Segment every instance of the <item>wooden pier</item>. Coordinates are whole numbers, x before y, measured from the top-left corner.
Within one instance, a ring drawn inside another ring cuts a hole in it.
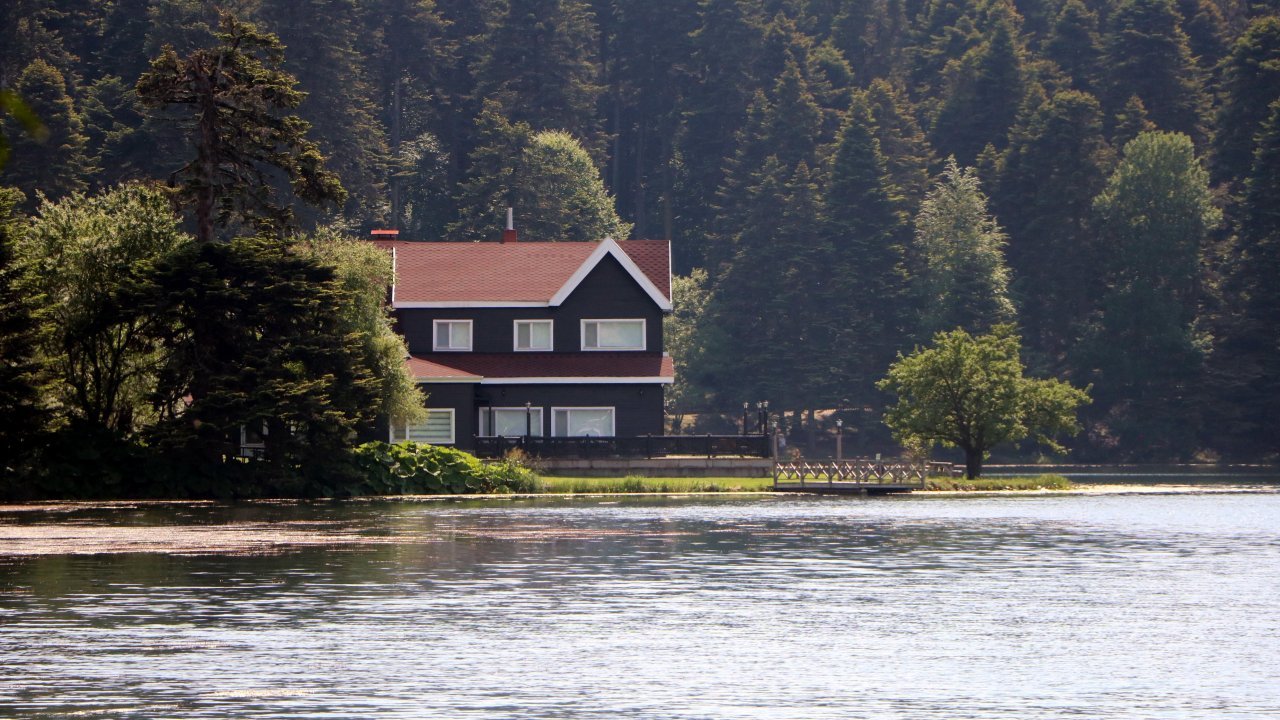
[[[857,495],[903,493],[925,489],[928,474],[951,474],[951,464],[861,458],[835,460],[810,460],[778,461],[774,463],[774,490],[780,492],[795,492],[819,494]]]

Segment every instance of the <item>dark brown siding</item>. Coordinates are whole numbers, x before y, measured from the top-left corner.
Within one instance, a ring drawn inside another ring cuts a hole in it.
[[[455,446],[468,451],[475,446],[472,439],[477,423],[475,412],[475,401],[478,385],[467,383],[441,383],[423,386],[429,395],[425,404],[427,408],[453,408],[455,412]]]
[[[513,352],[513,322],[518,319],[550,319],[554,321],[554,350],[558,352],[578,352],[581,347],[581,319],[642,318],[646,320],[647,351],[661,353],[663,312],[613,257],[607,255],[560,306],[552,308],[520,308],[400,309],[396,311],[398,329],[405,336],[410,352],[416,355],[432,354],[432,321],[439,319],[473,320],[473,353],[498,353]],[[442,358],[450,353],[439,353]]]
[[[479,430],[479,414],[486,407],[522,407],[526,402],[543,409],[544,435],[551,435],[552,407],[615,407],[615,432],[617,436],[630,437],[663,433],[664,386],[659,384],[623,384],[509,385],[425,384],[425,388],[430,394],[427,406],[439,408],[455,407],[457,447],[466,450],[474,449],[473,437]]]

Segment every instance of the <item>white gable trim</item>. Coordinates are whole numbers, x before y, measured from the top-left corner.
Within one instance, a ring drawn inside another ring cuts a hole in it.
[[[550,306],[560,306],[606,255],[612,255],[655,303],[664,311],[672,311],[672,301],[665,297],[618,244],[613,238],[605,238],[551,299]]]

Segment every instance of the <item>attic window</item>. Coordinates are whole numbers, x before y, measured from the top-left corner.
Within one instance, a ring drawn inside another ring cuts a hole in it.
[[[582,349],[592,351],[646,350],[645,319],[611,319],[607,320],[582,320]]]
[[[433,350],[438,351],[470,351],[472,347],[472,320],[435,320],[433,334]]]
[[[514,325],[514,351],[551,351],[553,347],[553,320],[515,320]]]

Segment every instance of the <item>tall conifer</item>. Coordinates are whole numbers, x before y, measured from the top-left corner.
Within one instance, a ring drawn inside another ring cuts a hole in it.
[[[1103,136],[1101,108],[1095,97],[1069,89],[1055,94],[1050,100],[1021,119],[1014,130],[997,191],[993,196],[999,217],[1009,233],[1008,260],[1015,276],[1012,288],[1019,306],[1024,335],[1033,363],[1047,371],[1062,372],[1065,352],[1077,342],[1082,323],[1092,314],[1103,288],[1099,271],[1102,257],[1091,215],[1092,199],[1101,191],[1111,164],[1111,152]]]

